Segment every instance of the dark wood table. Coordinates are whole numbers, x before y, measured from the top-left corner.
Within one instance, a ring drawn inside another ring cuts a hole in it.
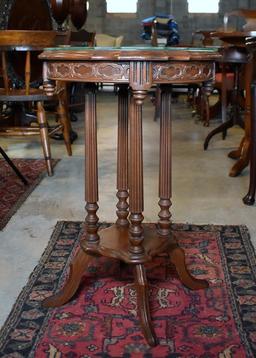
[[[179,277],[183,284],[193,290],[208,287],[208,282],[191,277],[186,267],[184,253],[172,236],[170,219],[171,195],[171,84],[200,82],[208,87],[214,78],[215,70],[214,61],[220,57],[215,49],[163,48],[152,48],[91,49],[81,48],[46,49],[39,57],[44,60],[44,88],[50,96],[53,92],[52,80],[87,82],[85,98],[85,195],[87,215],[85,221],[86,238],[80,242],[80,249],[70,266],[70,273],[64,288],[59,292],[43,301],[46,307],[61,306],[70,300],[77,290],[82,276],[92,257],[101,255],[120,260],[133,265],[139,313],[142,329],[148,344],[152,346],[158,344],[151,321],[149,307],[148,286],[144,264],[152,260],[156,255],[166,253],[176,268]],[[98,173],[97,150],[96,83],[114,83],[119,86],[118,97],[118,134],[117,157],[117,221],[111,227],[98,231]],[[142,104],[152,85],[161,85],[160,152],[159,177],[159,219],[153,230],[142,224],[144,207],[143,186],[142,110]]]
[[[256,31],[216,31],[211,33],[211,37],[220,39],[226,44],[224,47],[224,52],[223,62],[228,63],[244,64],[245,90],[245,98],[244,125],[245,133],[237,149],[230,152],[228,156],[236,161],[228,174],[233,177],[238,176],[249,163],[250,153],[251,129],[250,130],[251,110],[251,96],[250,87],[252,79],[252,75],[254,62],[253,63],[252,58],[246,48],[246,38],[256,36]],[[220,126],[209,133],[205,141],[204,147],[207,148],[210,139],[216,134],[224,131],[231,127],[233,122],[240,119],[235,117],[234,119],[227,121]],[[236,109],[234,116],[240,116]],[[226,114],[225,108],[222,109],[222,116],[224,110]]]

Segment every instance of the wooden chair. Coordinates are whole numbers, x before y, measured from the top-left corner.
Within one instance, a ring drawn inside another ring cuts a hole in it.
[[[82,30],[71,32],[70,37],[70,45],[75,46],[86,46],[93,47],[95,44],[95,37],[96,33],[94,32],[89,32],[83,29]]]
[[[47,171],[49,176],[53,175],[53,169],[51,161],[51,154],[49,137],[57,132],[61,131],[63,135],[68,155],[72,155],[70,139],[70,123],[67,109],[67,102],[65,85],[60,83],[56,84],[55,95],[49,98],[38,84],[31,86],[33,65],[32,60],[34,52],[40,52],[44,47],[54,47],[58,32],[52,31],[9,30],[4,30],[0,32],[0,45],[2,68],[3,82],[3,86],[0,90],[0,103],[1,107],[0,120],[0,125],[4,120],[4,126],[0,126],[0,136],[21,136],[40,135],[43,152],[46,163]],[[10,63],[10,59],[21,54],[25,53],[24,73],[22,75],[16,74],[19,79],[19,84],[16,84],[11,75],[13,69]],[[44,103],[55,100],[58,103],[56,125],[50,127],[46,118]],[[24,110],[26,104],[32,114],[30,116],[31,120],[28,126],[16,126],[16,120],[18,116],[27,116]],[[3,108],[10,105],[12,109],[11,113],[6,113]]]

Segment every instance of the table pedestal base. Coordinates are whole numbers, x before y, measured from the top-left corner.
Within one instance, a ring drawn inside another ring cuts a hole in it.
[[[85,240],[81,240],[80,249],[70,265],[70,271],[69,276],[62,290],[50,297],[44,300],[43,305],[46,307],[58,307],[68,302],[75,294],[79,286],[81,279],[89,264],[93,256],[103,256],[118,259],[134,266],[134,278],[137,295],[137,304],[142,330],[146,340],[151,347],[157,345],[157,339],[152,325],[149,304],[148,284],[144,264],[153,260],[156,256],[166,253],[175,267],[180,280],[184,285],[190,289],[195,290],[208,287],[207,281],[194,278],[189,272],[186,266],[184,252],[172,237],[172,234],[167,236],[160,236],[157,232],[157,226],[150,224],[143,224],[144,236],[143,246],[145,250],[145,254],[142,260],[134,261],[129,253],[129,227],[121,227],[114,225],[108,228],[99,231],[100,243],[93,246]]]

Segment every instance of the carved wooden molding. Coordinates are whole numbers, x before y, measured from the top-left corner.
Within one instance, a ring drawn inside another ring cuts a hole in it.
[[[193,62],[178,62],[172,63],[168,63],[157,63],[153,65],[153,82],[158,83],[167,83],[169,82],[174,83],[199,82],[203,82],[208,80],[213,79],[215,71],[214,70],[214,64],[206,62],[205,63],[199,62],[201,63]]]
[[[48,72],[47,74],[49,78],[62,78],[62,79],[92,82],[96,81],[97,82],[103,81],[104,82],[128,82],[129,78],[129,63],[111,63],[107,62],[102,63],[82,62],[84,63],[72,62],[67,63],[60,62],[48,63]]]
[[[190,83],[203,82],[213,80],[215,71],[213,62],[188,62],[186,61],[182,62],[178,61],[170,62],[149,62],[143,61],[119,62],[93,62],[85,61],[83,62],[58,62],[48,63],[47,77],[51,79],[58,79],[74,81],[97,82],[129,83],[134,90],[146,90],[150,89],[153,83]]]

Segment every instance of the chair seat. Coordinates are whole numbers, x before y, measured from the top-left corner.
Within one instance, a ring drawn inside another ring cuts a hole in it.
[[[12,101],[21,102],[42,101],[49,101],[49,96],[47,96],[43,90],[39,89],[30,88],[29,93],[27,95],[25,89],[10,89],[8,93],[9,94],[7,94],[5,89],[0,89],[0,101],[7,101],[5,102]],[[52,96],[50,100],[54,99]]]

